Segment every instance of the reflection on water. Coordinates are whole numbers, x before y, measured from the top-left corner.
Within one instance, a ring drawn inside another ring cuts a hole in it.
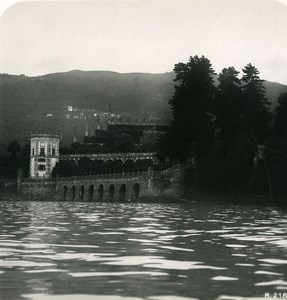
[[[281,209],[208,203],[185,205],[99,203],[30,202],[0,202],[0,299],[39,299],[43,300],[72,299],[102,300],[143,299],[154,300],[219,299],[265,299],[266,293],[287,293],[287,212]]]

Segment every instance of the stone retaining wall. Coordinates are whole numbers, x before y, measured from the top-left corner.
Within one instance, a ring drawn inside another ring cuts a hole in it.
[[[117,201],[121,202],[128,201],[138,201],[141,197],[166,196],[177,196],[180,192],[182,171],[179,165],[166,170],[162,172],[154,172],[152,171],[146,172],[115,174],[107,175],[71,177],[67,178],[63,177],[55,178],[47,180],[27,180],[19,183],[19,192],[23,195],[28,195],[28,197],[54,200],[77,201]]]

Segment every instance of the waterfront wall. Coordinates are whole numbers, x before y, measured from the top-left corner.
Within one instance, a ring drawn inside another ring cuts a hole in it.
[[[56,184],[56,182],[45,180],[33,181],[32,180],[28,181],[19,183],[18,192],[19,193],[30,198],[31,199],[39,199],[45,197],[45,199],[49,197],[52,198],[58,199],[58,197],[55,198]]]
[[[161,196],[175,196],[179,194],[181,189],[181,180],[182,174],[181,167],[178,165],[161,172],[157,171],[135,172],[101,175],[82,176],[68,177],[60,177],[48,179],[36,180],[27,179],[20,182],[18,190],[20,194],[25,195],[32,199],[42,199],[72,201],[113,201],[117,202],[134,201],[139,201],[141,198]]]

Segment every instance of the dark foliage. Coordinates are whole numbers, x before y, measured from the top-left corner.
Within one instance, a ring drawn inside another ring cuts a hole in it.
[[[223,141],[217,140],[209,154],[209,155],[206,159],[199,162],[197,166],[197,175],[196,182],[198,186],[205,188],[221,191],[232,193],[246,193],[252,191],[252,182],[254,154],[255,150],[254,143],[250,138],[248,134],[240,134],[233,138],[227,143]]]
[[[287,173],[287,93],[284,93],[279,96],[278,101],[279,105],[276,109],[274,120],[274,126],[273,135],[266,143],[264,154],[266,162],[270,175],[270,179],[272,187],[275,193],[279,193],[287,195],[287,187],[286,183]]]
[[[243,131],[242,115],[243,105],[242,101],[243,99],[243,92],[242,92],[240,79],[238,77],[239,72],[232,67],[230,67],[222,70],[222,71],[219,75],[219,84],[216,96],[216,127],[218,130],[218,137],[226,143],[231,139],[238,134]]]
[[[243,83],[242,87],[243,91],[242,117],[246,127],[246,130],[252,133],[256,138],[259,143],[263,144],[270,132],[271,116],[268,107],[270,103],[265,96],[265,88],[263,84],[263,80],[259,79],[259,72],[256,67],[249,64],[243,69],[243,75],[242,79]]]
[[[21,151],[21,147],[17,141],[14,141],[10,143],[7,148],[7,151],[11,153],[11,156],[15,157],[18,154],[16,153]]]
[[[208,151],[212,143],[213,127],[209,119],[208,113],[212,113],[214,109],[214,99],[215,89],[213,82],[214,71],[208,58],[195,56],[190,58],[186,64],[182,63],[175,64],[174,71],[176,75],[175,82],[175,91],[170,103],[172,111],[173,119],[171,127],[166,136],[162,139],[161,146],[161,150],[163,154],[179,161],[186,161],[191,155],[191,153],[196,151],[196,156],[204,156]]]
[[[265,142],[270,134],[271,124],[271,115],[268,109],[269,103],[265,96],[265,89],[263,83],[259,76],[259,71],[249,63],[243,70],[242,80],[238,78],[239,73],[234,67],[224,68],[217,78],[219,83],[216,89],[213,84],[213,76],[214,72],[208,59],[196,56],[191,58],[187,64],[180,63],[175,66],[176,82],[174,95],[170,102],[173,115],[173,119],[170,131],[160,140],[160,154],[162,158],[168,157],[171,161],[193,161],[192,167],[186,175],[188,180],[198,187],[234,193],[247,193],[255,190],[255,181],[258,188],[260,180],[257,172],[263,172],[259,164],[254,163],[258,154],[259,145]]]
[[[153,167],[153,163],[152,160],[136,160],[138,161],[126,160],[123,164],[121,160],[114,160],[116,161],[109,160],[105,162],[101,161],[94,161],[87,158],[81,158],[77,164],[73,161],[62,161],[58,162],[53,170],[52,176],[54,177],[58,176],[62,177],[77,176],[89,175],[104,174],[113,174],[117,173],[128,172],[147,171],[151,167]]]
[[[286,183],[287,173],[287,139],[280,137],[272,137],[266,144],[266,148],[264,154],[270,177],[271,185],[275,194],[281,193],[287,196],[287,187]]]
[[[152,130],[146,131],[140,130],[136,130],[124,128],[125,129],[113,131],[109,130],[97,130],[94,136],[84,138],[83,143],[76,142],[71,144],[71,148],[61,148],[60,151],[61,154],[80,154],[103,153],[116,153],[120,152],[124,153],[129,152],[154,152],[157,150],[159,137],[163,134],[159,132]]]
[[[0,178],[12,179],[16,179],[17,178],[17,174],[19,169],[22,169],[23,175],[23,176],[28,177],[29,175],[30,152],[30,147],[27,143],[23,148],[19,155],[4,156],[0,156]],[[19,145],[17,141],[16,143],[17,147],[12,146],[12,149],[19,149]]]
[[[260,143],[264,142],[269,132],[271,116],[267,108],[268,103],[265,97],[264,88],[257,69],[249,63],[243,70],[243,77],[241,81],[238,77],[239,72],[232,67],[223,69],[219,77],[219,82],[218,91],[216,95],[216,136],[214,146],[211,152],[208,160],[204,161],[201,172],[205,181],[199,183],[219,190],[244,193],[253,191],[255,178],[258,177],[257,172],[263,171],[254,165],[254,159]]]
[[[286,139],[287,139],[287,93],[286,93],[279,95],[278,101],[279,105],[275,110],[274,130],[274,134],[277,136],[280,136]]]

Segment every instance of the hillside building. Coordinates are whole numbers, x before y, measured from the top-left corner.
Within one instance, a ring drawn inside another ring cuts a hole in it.
[[[58,135],[50,134],[32,134],[30,139],[31,143],[30,162],[30,178],[34,179],[41,178],[50,178],[52,171],[56,164],[59,160],[59,148],[60,138]]]

